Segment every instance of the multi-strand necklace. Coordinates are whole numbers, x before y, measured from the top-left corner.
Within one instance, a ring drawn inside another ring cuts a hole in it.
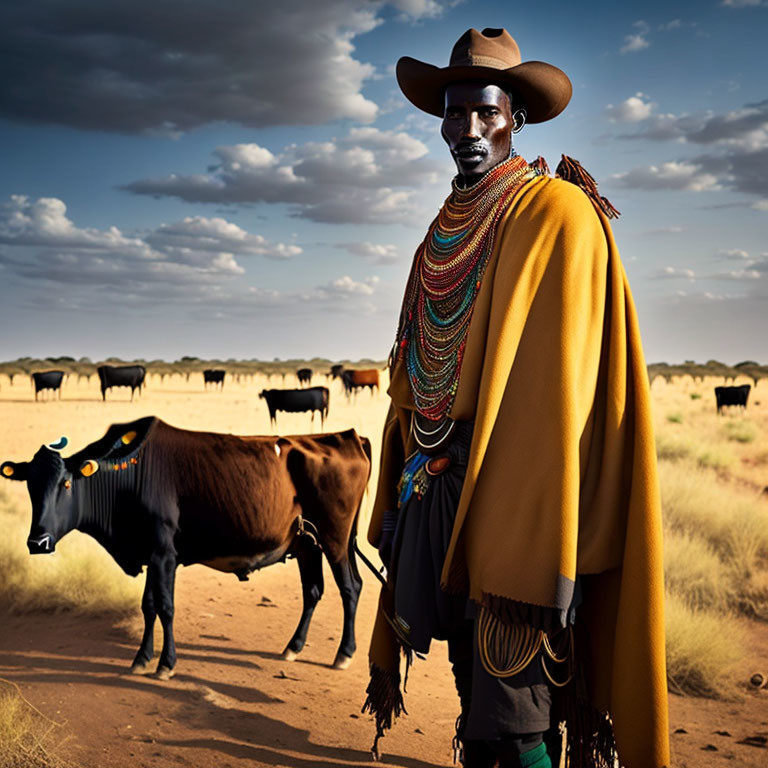
[[[397,336],[397,357],[404,360],[418,413],[432,421],[439,421],[447,415],[455,397],[470,320],[485,269],[493,249],[498,225],[519,187],[537,173],[520,157],[513,157],[491,170],[476,184],[466,189],[460,188],[455,178],[452,190],[416,254],[404,299]]]

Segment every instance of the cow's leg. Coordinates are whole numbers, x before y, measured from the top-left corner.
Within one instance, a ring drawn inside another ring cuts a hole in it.
[[[154,655],[154,626],[157,613],[155,608],[154,595],[154,590],[152,582],[153,574],[148,568],[141,607],[144,619],[144,632],[140,647],[133,662],[131,669],[132,674],[146,674],[150,672],[148,665]]]
[[[176,556],[171,546],[154,552],[150,560],[149,571],[152,576],[153,594],[154,604],[163,627],[164,639],[162,651],[159,660],[156,675],[160,680],[166,680],[173,676],[176,662],[176,652],[173,631],[174,601],[174,590],[176,566]]]
[[[302,585],[303,607],[301,617],[298,625],[282,656],[284,660],[291,661],[295,660],[297,654],[303,650],[310,622],[316,606],[322,596],[324,588],[324,582],[322,568],[322,550],[306,536],[299,536],[296,545],[296,551],[295,555],[298,562]]]
[[[337,563],[330,562],[330,566],[341,595],[343,607],[343,630],[341,640],[333,666],[336,669],[347,669],[356,650],[355,629],[355,620],[358,601],[362,586],[362,580],[357,570],[356,563],[351,559],[355,557],[353,552]]]

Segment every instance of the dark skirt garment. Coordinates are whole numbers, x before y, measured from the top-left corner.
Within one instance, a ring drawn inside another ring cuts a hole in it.
[[[541,652],[518,674],[508,678],[499,678],[487,673],[479,658],[474,617],[474,605],[464,596],[447,595],[440,587],[440,577],[452,531],[466,470],[472,433],[472,423],[457,423],[448,448],[431,458],[449,457],[450,465],[438,475],[421,475],[422,482],[411,483],[415,489],[403,500],[397,518],[392,549],[390,568],[394,583],[394,604],[397,621],[412,648],[422,654],[428,651],[432,639],[448,640],[450,657],[462,708],[460,735],[463,740],[499,740],[518,734],[542,733],[550,727],[551,694],[541,665]]]

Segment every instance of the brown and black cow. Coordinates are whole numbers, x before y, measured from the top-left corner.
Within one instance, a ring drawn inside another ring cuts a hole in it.
[[[370,388],[371,393],[379,389],[379,371],[376,369],[364,369],[360,370],[346,369],[342,371],[341,376],[344,386],[347,395],[354,394],[358,390],[366,387]]]
[[[354,553],[357,516],[370,471],[370,442],[353,430],[312,436],[268,437],[242,437],[174,428],[154,416],[110,427],[104,437],[66,459],[57,451],[67,443],[41,447],[30,462],[0,464],[0,474],[10,479],[26,481],[32,504],[32,524],[27,544],[31,554],[53,552],[58,540],[75,528],[96,538],[129,576],[148,568],[142,604],[145,623],[144,635],[131,670],[144,675],[153,656],[153,625],[158,615],[164,629],[164,641],[156,675],[165,680],[173,674],[176,658],[173,630],[175,572],[178,565],[201,563],[246,580],[251,572],[291,556],[297,558],[302,582],[303,610],[297,629],[285,649],[284,658],[291,661],[303,649],[311,617],[323,591],[322,554],[326,555],[343,601],[343,633],[333,667],[345,668],[356,650],[354,618],[362,584]]]

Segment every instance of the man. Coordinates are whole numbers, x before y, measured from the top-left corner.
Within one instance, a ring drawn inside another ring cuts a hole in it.
[[[577,162],[564,158],[557,172],[574,183],[546,176],[541,162],[534,168],[514,152],[512,137],[524,125],[557,117],[570,100],[571,84],[564,72],[543,62],[522,62],[517,44],[504,29],[471,30],[455,44],[449,66],[443,69],[406,57],[397,62],[398,83],[412,104],[442,119],[442,133],[458,168],[451,193],[415,255],[390,364],[392,406],[384,430],[380,479],[368,536],[388,568],[370,649],[371,676],[365,708],[376,716],[377,741],[403,709],[400,659],[428,651],[432,639],[446,639],[461,706],[456,743],[464,766],[547,768],[560,760],[560,724],[566,727],[566,762],[572,768],[624,765],[628,768],[661,768],[669,763],[663,616],[661,521],[648,383],[634,306],[607,219],[616,213]]]

